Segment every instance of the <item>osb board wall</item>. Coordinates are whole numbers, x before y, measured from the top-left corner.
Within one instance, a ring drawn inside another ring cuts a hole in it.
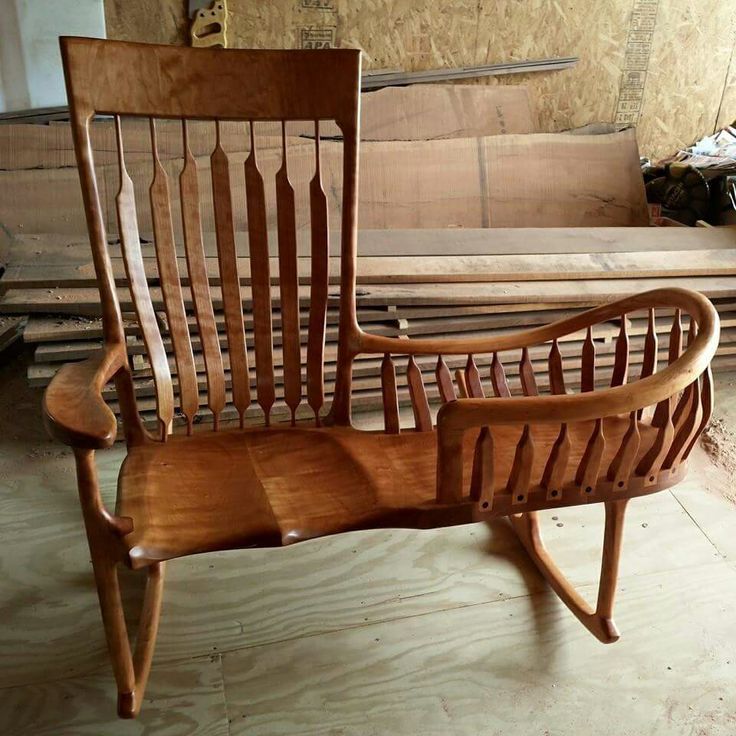
[[[541,131],[555,131],[615,118],[624,70],[634,55],[646,79],[640,103],[639,140],[641,153],[660,158],[736,118],[736,66],[733,61],[736,38],[736,16],[731,3],[718,0],[569,0],[563,3],[546,0],[455,0],[451,3],[413,0],[229,0],[228,42],[231,47],[287,48],[320,45],[359,47],[365,52],[365,68],[417,70],[559,56],[580,56],[580,63],[572,70],[478,80],[485,84],[526,84],[531,88],[538,106]],[[186,0],[106,0],[108,34],[110,38],[171,43],[186,43]],[[650,36],[630,32],[637,10],[653,13],[654,27]],[[639,44],[627,56],[627,41]]]

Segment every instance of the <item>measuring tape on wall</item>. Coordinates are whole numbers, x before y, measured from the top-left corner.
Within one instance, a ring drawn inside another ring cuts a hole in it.
[[[615,124],[636,125],[640,117],[646,79],[657,15],[659,0],[634,0],[626,47],[623,69],[623,74],[615,118]]]

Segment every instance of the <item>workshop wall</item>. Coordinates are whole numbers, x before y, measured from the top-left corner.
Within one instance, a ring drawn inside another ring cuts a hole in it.
[[[401,69],[409,71],[559,56],[580,56],[575,69],[477,80],[483,84],[526,84],[532,91],[543,131],[557,131],[597,121],[638,122],[641,153],[659,158],[736,119],[736,14],[725,0],[588,0],[455,0],[451,5],[424,0],[272,0],[229,0],[228,44],[232,47],[294,48],[322,45],[362,48],[366,69]],[[105,0],[109,38],[165,43],[187,43],[186,0]]]

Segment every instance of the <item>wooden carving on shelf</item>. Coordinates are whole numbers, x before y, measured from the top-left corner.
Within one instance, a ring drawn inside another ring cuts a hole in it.
[[[431,528],[508,516],[530,557],[565,604],[601,642],[618,639],[612,615],[624,513],[628,499],[671,487],[684,477],[690,452],[712,413],[713,389],[709,365],[718,343],[718,317],[710,302],[695,292],[667,288],[632,296],[546,326],[488,338],[398,339],[362,332],[356,317],[356,277],[360,54],[355,50],[263,51],[179,48],[65,37],[61,42],[78,164],[103,314],[104,348],[86,361],[63,367],[46,391],[43,411],[51,434],[74,448],[80,498],[118,694],[119,715],[133,718],[140,709],[156,639],[166,560],[206,551],[291,544],[329,534],[379,527]],[[154,380],[158,431],[148,432],[137,409],[116,283],[107,252],[107,236],[90,141],[90,123],[95,115],[115,116],[119,166],[116,214],[127,279]],[[597,606],[590,608],[554,565],[540,538],[537,510],[599,502],[605,504],[605,535]],[[343,156],[338,351],[333,404],[325,404],[325,333],[329,278],[327,198],[320,179],[320,121],[335,120],[343,132]],[[126,170],[122,115],[149,118],[153,175],[149,193],[158,269],[156,300],[163,300],[172,356],[167,354],[141,253],[134,185]],[[306,278],[298,271],[294,189],[290,183],[287,126],[289,120],[314,122],[314,166],[307,192],[312,266]],[[193,156],[187,137],[187,120],[210,119],[218,135],[208,166],[216,228],[218,279],[207,273],[201,228],[202,161]],[[372,355],[381,365],[385,431],[359,431],[350,424],[353,362]],[[117,421],[100,394],[110,381],[115,383],[127,446],[115,511],[105,509],[98,486],[93,453],[115,442]],[[147,572],[147,586],[135,648],[130,646],[116,570],[121,563]],[[244,164],[246,202],[236,202],[231,191],[232,161],[220,143],[220,125],[241,120],[249,152]],[[176,182],[157,154],[156,122],[160,118],[182,120],[182,164]],[[281,135],[282,165],[271,182],[259,166],[258,125],[266,122]],[[641,375],[631,375],[627,315],[643,310],[649,317]],[[234,239],[236,208],[246,209],[250,268],[245,279]],[[615,321],[618,327],[613,361],[596,360],[596,329]],[[266,208],[276,192],[277,257],[269,257]],[[205,396],[201,399],[189,327],[194,320],[204,364]],[[669,348],[660,356],[654,327],[656,317],[673,319]],[[415,427],[400,427],[398,392],[408,386]],[[279,319],[283,370],[275,371],[273,329]],[[226,428],[220,417],[228,405],[238,412],[240,427]],[[275,403],[286,404],[291,421],[279,425],[271,417]],[[510,385],[506,368],[519,359],[520,393]],[[560,349],[571,335],[579,335],[581,350],[575,357]],[[441,405],[434,421],[427,386],[436,383]],[[175,243],[173,221],[177,197],[184,243]],[[186,434],[171,434],[175,411],[185,418]],[[252,311],[252,333],[244,331],[244,305]],[[220,336],[212,304],[225,314]],[[177,244],[185,254],[186,274],[180,273]],[[258,406],[260,425],[243,422]],[[214,419],[212,424],[199,423],[204,410]],[[549,359],[533,361],[543,348]],[[308,410],[312,421],[296,420]]]

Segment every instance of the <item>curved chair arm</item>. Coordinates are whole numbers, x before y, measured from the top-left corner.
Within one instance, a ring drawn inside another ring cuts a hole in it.
[[[396,338],[369,334],[360,330],[355,338],[356,354],[364,353],[402,355],[457,355],[503,351],[523,348],[546,342],[586,328],[592,324],[616,318],[628,312],[652,308],[678,308],[694,317],[703,336],[701,345],[711,340],[714,351],[718,336],[718,317],[715,309],[708,299],[698,292],[676,287],[652,290],[611,302],[550,324],[488,338]]]
[[[104,386],[127,361],[124,345],[111,344],[96,352],[86,360],[65,365],[54,377],[45,392],[43,402],[44,423],[48,431],[56,439],[74,448],[99,449],[109,447],[114,443],[117,432],[116,417],[103,400],[101,393]]]

